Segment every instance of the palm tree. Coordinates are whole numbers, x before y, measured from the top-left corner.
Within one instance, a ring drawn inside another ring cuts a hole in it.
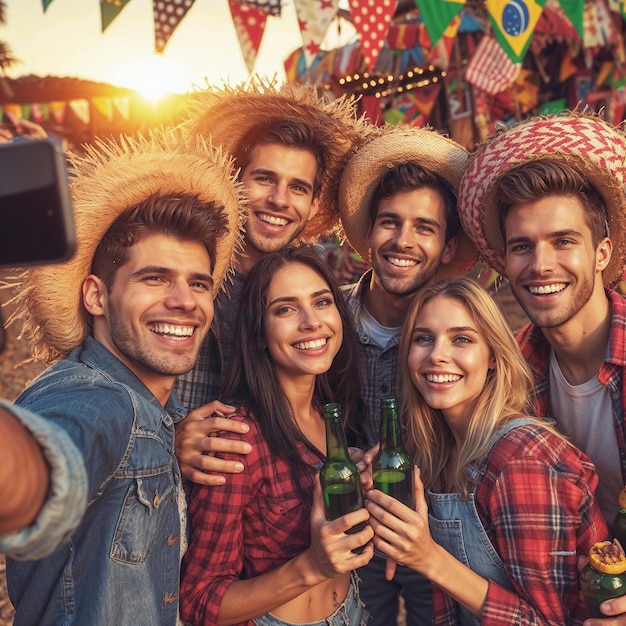
[[[8,69],[17,64],[21,61],[15,57],[10,47],[4,42],[0,41],[0,89],[5,95],[10,96],[12,95],[12,90],[6,80],[6,73]],[[6,25],[7,21],[7,6],[5,0],[0,0],[0,25]]]

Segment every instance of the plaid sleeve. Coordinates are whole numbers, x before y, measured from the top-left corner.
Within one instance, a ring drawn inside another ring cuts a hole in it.
[[[221,602],[232,582],[238,579],[243,569],[244,557],[243,525],[245,508],[251,497],[254,468],[259,464],[258,453],[261,448],[250,434],[245,437],[254,449],[246,456],[244,472],[229,475],[224,485],[211,487],[195,485],[189,505],[189,514],[192,532],[188,550],[184,558],[180,597],[181,616],[185,620],[198,625],[216,625]],[[222,458],[241,461],[241,456],[232,454],[220,454]],[[232,433],[223,433],[224,438],[242,439],[243,436]],[[244,420],[238,417],[233,419]]]
[[[534,429],[524,438],[503,439],[494,450],[492,461],[499,468],[492,480],[485,479],[479,488],[487,502],[488,531],[513,583],[514,591],[510,592],[492,582],[489,587],[481,622],[482,626],[494,626],[503,624],[536,625],[582,623],[586,612],[579,595],[577,555],[586,554],[591,543],[607,538],[606,523],[593,497],[597,479],[592,465],[581,452],[542,429]]]

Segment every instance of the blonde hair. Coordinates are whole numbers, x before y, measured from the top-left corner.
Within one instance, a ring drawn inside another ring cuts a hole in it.
[[[467,465],[484,457],[493,434],[510,421],[519,417],[532,415],[531,393],[533,386],[531,374],[508,323],[491,296],[471,278],[452,278],[431,285],[418,292],[405,320],[399,345],[400,361],[399,394],[402,420],[407,432],[406,449],[420,468],[425,488],[440,492],[459,492],[466,498],[472,482],[466,471]],[[479,396],[455,465],[450,472],[446,472],[453,440],[451,431],[441,411],[429,407],[413,383],[408,365],[408,358],[417,317],[425,304],[437,298],[446,298],[458,301],[468,310],[482,339],[486,342],[495,362],[495,367],[488,373],[484,387]]]

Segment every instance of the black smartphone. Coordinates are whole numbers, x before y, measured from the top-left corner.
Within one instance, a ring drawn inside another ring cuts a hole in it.
[[[70,258],[75,252],[76,242],[66,160],[59,146],[49,139],[22,139],[0,144],[0,267],[18,267],[62,262]]]

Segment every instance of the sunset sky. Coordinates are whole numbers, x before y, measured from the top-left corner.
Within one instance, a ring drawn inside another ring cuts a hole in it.
[[[0,39],[9,45],[14,55],[23,61],[9,73],[13,77],[30,74],[80,77],[134,88],[146,92],[171,91],[181,93],[195,85],[220,84],[224,81],[240,82],[248,77],[226,0],[197,0],[171,38],[162,56],[154,54],[154,40],[152,0],[131,0],[102,35],[99,0],[53,0],[44,15],[41,0],[7,0],[7,24],[0,28]],[[269,17],[255,68],[259,74],[284,77],[282,60],[301,44],[293,0],[283,0],[282,17]]]

